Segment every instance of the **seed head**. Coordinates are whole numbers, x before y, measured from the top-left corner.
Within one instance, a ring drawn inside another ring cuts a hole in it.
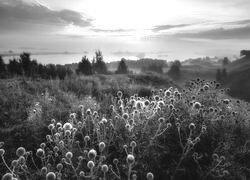
[[[70,151],[66,153],[65,157],[70,160],[70,158],[71,160],[73,156],[72,151],[71,153]]]
[[[13,175],[10,173],[6,173],[2,178],[2,180],[12,180],[13,179]]]
[[[21,147],[20,147],[16,150],[16,154],[18,157],[23,156],[27,153],[26,152],[25,148]]]
[[[99,145],[99,149],[101,153],[105,148],[105,146],[106,146],[104,142],[100,142]]]
[[[55,180],[56,178],[56,176],[54,172],[49,172],[46,176],[46,180]]]
[[[95,158],[97,154],[96,150],[92,149],[88,152],[88,156],[90,159],[94,159]]]
[[[147,172],[146,178],[147,176],[147,180],[153,180],[154,178],[154,177],[153,173],[149,172],[148,174]]]
[[[101,166],[101,170],[105,173],[108,172],[109,168],[106,164],[104,164]]]
[[[96,164],[92,161],[88,161],[87,166],[89,169],[93,169],[95,165]]]
[[[132,154],[128,154],[126,159],[128,164],[133,164],[135,162],[135,158]]]
[[[63,129],[66,131],[67,130],[71,130],[73,127],[71,123],[68,122],[63,125]]]

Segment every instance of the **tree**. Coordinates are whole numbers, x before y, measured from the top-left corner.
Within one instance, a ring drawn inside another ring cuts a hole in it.
[[[14,58],[13,60],[10,60],[8,65],[7,66],[8,71],[12,74],[19,75],[21,75],[22,71],[20,63]]]
[[[0,73],[2,73],[6,71],[6,64],[5,64],[3,59],[1,55],[0,57]]]
[[[129,70],[128,72],[128,68],[125,62],[125,60],[123,57],[119,63],[116,73],[119,74],[128,74]]]
[[[31,76],[32,63],[30,58],[30,54],[25,52],[24,51],[21,55],[20,53],[20,57],[19,62],[23,71],[24,75],[29,76]]]
[[[230,62],[228,58],[226,57],[225,56],[222,62],[222,65],[225,66],[229,64]]]
[[[95,53],[95,59],[93,61],[93,68],[95,73],[102,74],[107,74],[108,70],[107,72],[107,68],[105,62],[104,63],[102,52],[99,50],[98,49]]]
[[[76,73],[79,74],[81,73],[85,75],[92,75],[93,73],[92,66],[90,62],[86,56],[84,56],[81,61],[81,62],[78,63],[78,68],[76,69]]]
[[[168,72],[168,73],[171,77],[176,79],[180,78],[180,70],[181,64],[179,60],[175,60],[172,64],[169,71]]]

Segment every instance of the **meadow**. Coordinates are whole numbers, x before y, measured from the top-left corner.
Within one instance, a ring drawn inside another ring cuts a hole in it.
[[[214,81],[206,81],[199,78],[191,81],[187,81],[181,88],[165,75],[150,74],[71,76],[62,80],[56,79],[52,80],[36,79],[24,77],[16,77],[0,80],[0,117],[1,121],[0,136],[0,172],[2,180],[15,179],[44,179],[48,180],[63,179],[101,179],[105,180],[114,179],[128,180],[143,179],[151,180],[156,179],[176,180],[183,179],[248,179],[250,174],[250,135],[249,131],[250,107],[249,103],[229,97],[227,91]]]

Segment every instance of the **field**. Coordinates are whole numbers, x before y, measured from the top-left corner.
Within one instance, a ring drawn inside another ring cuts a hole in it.
[[[250,108],[249,103],[228,97],[226,89],[222,89],[217,82],[198,79],[188,81],[184,86],[180,87],[172,82],[167,76],[152,74],[139,74],[137,75],[101,75],[69,77],[64,80],[48,80],[17,77],[0,81],[0,117],[1,121],[0,138],[0,153],[1,157],[0,166],[0,172],[3,180],[10,179],[77,179],[126,179],[130,180],[139,179],[168,179],[172,180],[183,179],[249,179],[250,158],[249,129]]]

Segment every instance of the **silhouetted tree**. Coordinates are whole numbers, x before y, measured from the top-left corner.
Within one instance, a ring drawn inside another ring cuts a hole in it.
[[[20,57],[19,62],[24,74],[24,75],[29,76],[31,76],[32,63],[30,58],[30,54],[25,52],[24,51],[21,55],[20,53]]]
[[[225,66],[229,64],[230,62],[228,58],[226,57],[225,56],[222,62],[222,65]]]
[[[90,62],[86,56],[84,56],[81,61],[81,62],[78,63],[78,68],[76,69],[76,73],[79,74],[81,73],[85,75],[92,75],[93,73],[92,66]]]
[[[168,73],[171,77],[176,79],[180,78],[180,70],[181,64],[179,60],[175,60],[172,64],[169,71],[168,72]]]
[[[48,64],[46,67],[46,74],[48,75],[48,79],[49,78],[55,79],[57,75],[56,68],[57,67],[53,64]]]
[[[98,49],[95,53],[95,60],[91,61],[93,62],[93,68],[95,73],[100,74],[107,74],[108,70],[107,72],[107,68],[105,62],[104,63],[102,52],[99,50]]]
[[[242,57],[243,55],[247,57],[248,59],[250,56],[250,50],[242,50],[241,49],[240,54]]]
[[[117,69],[116,73],[119,74],[128,74],[129,72],[128,68],[125,62],[125,59],[123,58],[122,57],[121,61],[120,61],[118,66]]]
[[[0,57],[0,73],[2,73],[6,71],[6,64],[5,64],[3,59],[1,55]]]
[[[6,77],[6,65],[1,55],[0,58],[0,78],[2,78]]]
[[[7,64],[7,68],[9,72],[10,73],[16,75],[21,75],[22,73],[22,69],[20,64],[15,58],[11,60],[10,59],[8,66]]]

